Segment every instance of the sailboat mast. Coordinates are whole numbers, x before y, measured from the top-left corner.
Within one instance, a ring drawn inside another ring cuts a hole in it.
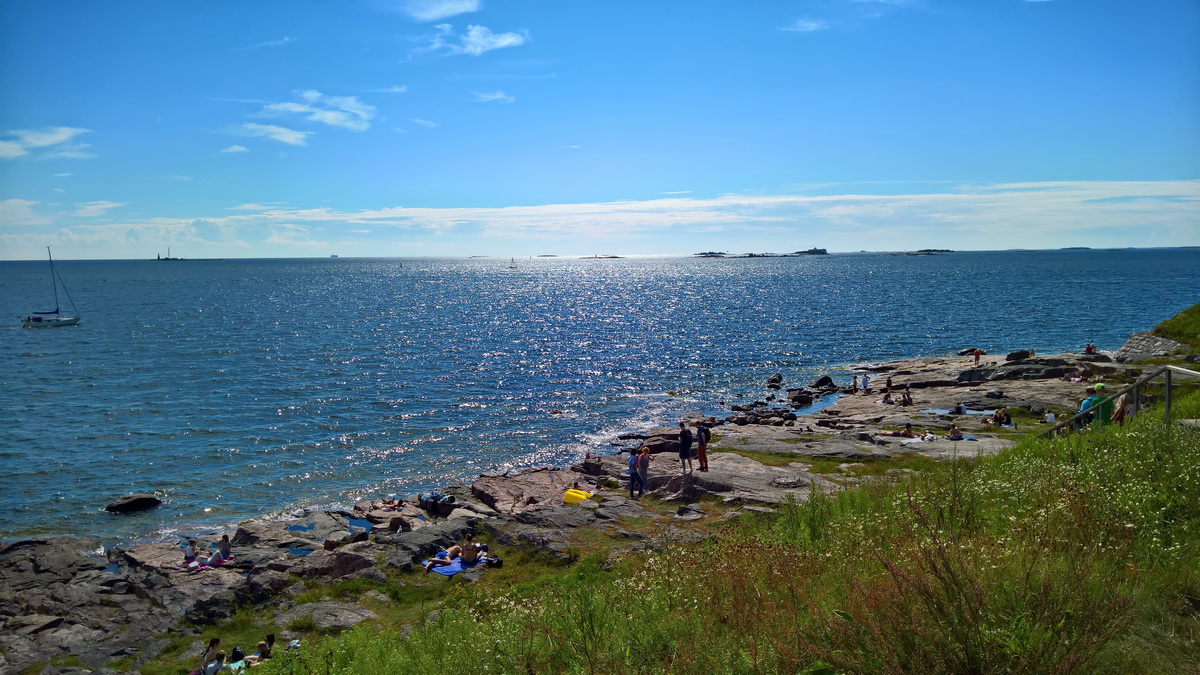
[[[54,292],[55,302],[55,311],[56,315],[59,311],[59,300],[57,292],[57,281],[51,250],[49,246],[47,248],[50,265],[50,268],[52,280],[52,287]]]

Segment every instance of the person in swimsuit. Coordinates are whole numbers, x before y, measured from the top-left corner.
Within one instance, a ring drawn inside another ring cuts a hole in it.
[[[950,440],[963,440],[964,436],[957,426],[952,423],[947,433],[946,439]]]

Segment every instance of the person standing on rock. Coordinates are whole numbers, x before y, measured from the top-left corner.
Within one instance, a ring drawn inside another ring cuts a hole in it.
[[[870,383],[871,379],[868,374],[863,374],[862,379],[862,388],[865,394],[870,394]]]
[[[859,387],[859,378],[857,374],[852,377],[853,378],[851,386],[851,393],[857,394]]]
[[[697,447],[697,457],[700,471],[705,472],[709,471],[707,455],[707,447],[711,437],[711,431],[698,420],[694,422]]]
[[[976,348],[973,353],[974,361],[974,365],[977,366],[980,364],[980,359],[983,353],[980,349]]]
[[[642,480],[643,487],[648,487],[649,470],[649,466],[652,459],[649,446],[643,445],[640,449],[638,455],[637,470]]]
[[[681,473],[686,473],[693,470],[691,450],[693,439],[692,433],[687,427],[686,422],[679,422],[680,429],[679,434],[679,456],[681,463]]]
[[[645,484],[644,478],[639,470],[640,456],[639,451],[631,449],[626,472],[630,479],[629,487],[631,500],[639,498],[644,494]],[[638,491],[636,497],[634,490],[637,485]]]

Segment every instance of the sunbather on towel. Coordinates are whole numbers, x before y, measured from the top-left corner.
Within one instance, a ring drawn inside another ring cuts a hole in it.
[[[947,433],[946,438],[949,440],[963,440],[964,436],[961,431],[956,425],[952,423]]]
[[[422,564],[427,574],[436,566],[451,564],[455,560],[461,558],[464,565],[474,565],[478,560],[479,553],[474,543],[474,532],[469,532],[464,535],[464,540],[462,544],[452,546],[436,556],[429,558]]]

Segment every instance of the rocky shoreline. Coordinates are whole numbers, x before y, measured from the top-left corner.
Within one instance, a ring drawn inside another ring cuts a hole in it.
[[[526,470],[484,475],[470,485],[458,484],[441,490],[441,500],[411,498],[389,509],[369,501],[338,511],[298,510],[285,519],[247,521],[230,533],[236,558],[218,567],[197,571],[181,566],[182,548],[170,543],[104,549],[99,539],[58,536],[7,542],[0,551],[0,672],[18,671],[66,655],[86,669],[48,667],[40,672],[102,672],[113,659],[132,660],[134,668],[156,657],[187,624],[204,626],[229,618],[236,608],[252,605],[273,609],[276,624],[285,627],[303,616],[319,629],[347,627],[376,616],[361,604],[328,602],[295,605],[292,599],[305,590],[305,581],[324,583],[357,576],[385,580],[393,573],[410,572],[420,560],[457,541],[469,530],[484,530],[498,546],[530,549],[556,558],[571,559],[570,531],[592,526],[629,539],[628,550],[658,545],[622,528],[624,519],[663,519],[676,540],[705,535],[682,524],[706,518],[700,498],[716,498],[741,510],[765,511],[787,499],[805,500],[813,490],[832,492],[869,478],[855,475],[855,463],[900,455],[939,458],[993,454],[1013,444],[1011,431],[984,426],[982,414],[950,415],[947,410],[961,403],[974,412],[1002,407],[1029,413],[1018,419],[1021,426],[1049,410],[1059,414],[1074,410],[1087,382],[1139,369],[1103,355],[1060,354],[1045,356],[1017,352],[1004,356],[984,356],[976,366],[971,356],[918,358],[856,368],[873,376],[872,391],[855,393],[824,376],[804,387],[786,388],[781,374],[768,378],[761,398],[732,406],[726,419],[692,417],[713,428],[709,472],[682,473],[672,454],[677,447],[677,429],[669,428],[627,440],[650,446],[656,454],[646,492],[665,502],[680,503],[678,512],[667,517],[626,498],[625,461],[619,456],[588,458],[570,468]],[[909,388],[913,406],[882,404],[880,387],[890,376],[894,392]],[[563,503],[563,491],[576,486],[596,495],[575,506]],[[909,423],[932,440],[881,435]],[[841,461],[836,475],[811,472],[817,460]],[[955,423],[973,440],[946,441],[945,430]],[[479,566],[459,573],[469,583],[485,571]],[[206,545],[215,544],[220,532],[199,539]],[[765,464],[751,457],[769,455],[775,460]]]

